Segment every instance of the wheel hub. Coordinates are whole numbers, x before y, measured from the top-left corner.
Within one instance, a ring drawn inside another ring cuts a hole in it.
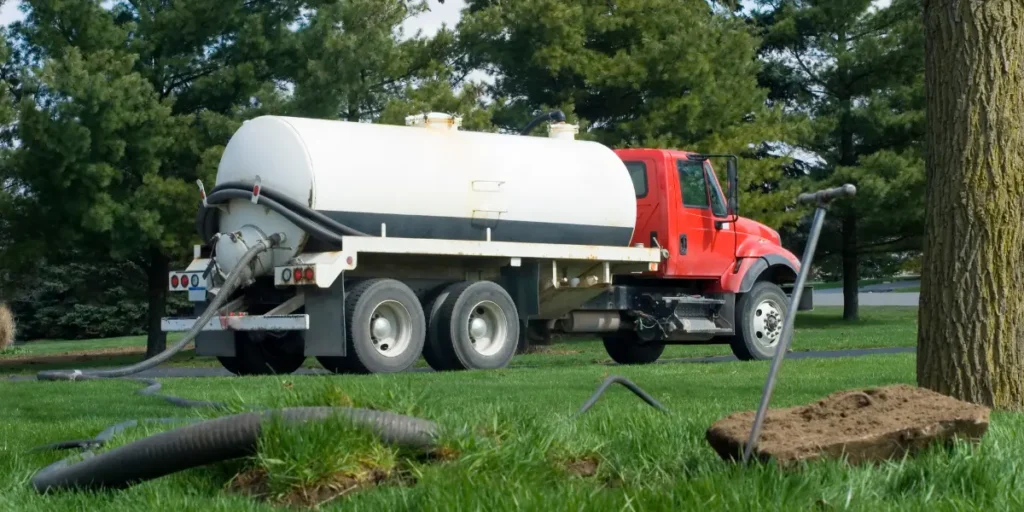
[[[369,331],[372,344],[379,353],[387,357],[395,357],[403,353],[411,343],[412,331],[412,316],[402,303],[390,300],[382,302],[375,307],[369,321]]]
[[[781,307],[773,300],[766,300],[758,304],[754,311],[751,321],[751,331],[758,340],[763,344],[767,346],[774,346],[779,340],[782,329],[783,320],[782,316]]]
[[[488,329],[486,321],[481,318],[477,317],[478,318],[471,318],[469,328],[470,337],[474,339],[486,337]]]
[[[482,355],[489,356],[498,353],[508,341],[507,319],[500,306],[490,301],[483,301],[472,308],[467,324],[468,334],[474,349]]]
[[[372,333],[373,337],[379,340],[388,338],[392,336],[392,328],[391,323],[386,319],[378,316],[372,319]]]

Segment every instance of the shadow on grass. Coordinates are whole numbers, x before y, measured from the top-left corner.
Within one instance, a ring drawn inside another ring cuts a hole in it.
[[[0,375],[17,375],[37,372],[47,370],[64,370],[105,368],[125,366],[140,362],[144,359],[144,355],[134,354],[99,354],[95,355],[84,354],[80,355],[43,355],[23,360],[3,362],[0,366]],[[194,350],[185,350],[172,357],[166,364],[172,364],[194,366],[214,366],[219,364],[215,358],[196,357]]]

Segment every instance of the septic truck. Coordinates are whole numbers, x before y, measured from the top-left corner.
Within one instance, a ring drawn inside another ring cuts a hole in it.
[[[201,182],[196,227],[203,243],[195,247],[191,265],[169,274],[169,291],[187,293],[198,317],[162,319],[163,331],[196,331],[196,355],[217,357],[225,368],[238,375],[292,373],[310,356],[335,373],[386,373],[408,370],[421,356],[436,371],[502,368],[524,347],[562,333],[600,337],[611,359],[622,364],[652,364],[669,344],[728,344],[741,361],[773,357],[800,263],[772,228],[738,215],[737,157],[663,149],[615,149],[575,138],[579,129],[556,114],[537,119],[550,122],[548,137],[461,131],[459,117],[433,113],[408,117],[404,126],[273,116],[245,121],[227,143],[209,194]],[[710,161],[720,158],[726,162],[728,179],[725,193]],[[808,289],[797,309],[811,309],[812,295]]]

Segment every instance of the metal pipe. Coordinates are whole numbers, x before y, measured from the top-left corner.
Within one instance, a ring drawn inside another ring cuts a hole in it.
[[[843,186],[818,192],[813,194],[800,194],[798,202],[818,202],[802,260],[801,265],[790,301],[779,342],[762,393],[761,399],[743,455],[743,462],[747,463],[759,438],[778,373],[791,341],[793,328],[798,307],[811,265],[826,213],[826,203],[832,199],[846,195],[854,195],[856,191],[855,186],[847,184]]]

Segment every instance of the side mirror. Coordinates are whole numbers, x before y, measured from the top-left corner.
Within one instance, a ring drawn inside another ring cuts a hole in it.
[[[728,194],[728,208],[731,215],[738,217],[738,194],[739,190],[738,175],[738,167],[737,158],[734,156],[727,160],[727,176],[729,185]]]

